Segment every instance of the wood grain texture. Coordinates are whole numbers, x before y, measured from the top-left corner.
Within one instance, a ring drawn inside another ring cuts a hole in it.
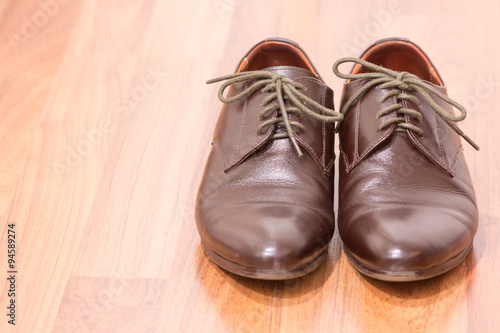
[[[437,332],[500,332],[500,263],[500,211],[499,124],[494,118],[500,102],[500,49],[495,32],[500,30],[500,4],[495,1],[422,1],[406,0],[374,1],[268,1],[208,0],[164,1],[32,0],[0,3],[0,167],[0,277],[1,332]],[[232,72],[241,56],[255,43],[269,36],[281,36],[297,41],[306,50],[326,82],[334,89],[337,109],[343,83],[331,73],[331,64],[341,56],[356,55],[375,40],[391,36],[407,36],[425,49],[448,84],[450,96],[466,105],[470,114],[461,127],[482,147],[479,153],[465,146],[465,153],[478,196],[481,223],[470,256],[453,271],[426,281],[410,283],[386,283],[363,277],[348,264],[337,234],[330,245],[328,261],[310,275],[290,281],[262,281],[247,279],[222,271],[204,254],[194,221],[194,203],[220,107],[215,86],[205,86],[206,79]],[[16,222],[18,275],[16,288],[17,326],[7,325],[7,224]]]

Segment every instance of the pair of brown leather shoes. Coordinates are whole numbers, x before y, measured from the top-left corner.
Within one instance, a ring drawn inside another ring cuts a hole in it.
[[[474,191],[462,151],[460,135],[477,148],[454,123],[465,118],[465,109],[448,97],[443,81],[426,55],[419,47],[406,39],[396,38],[379,41],[366,50],[360,58],[342,58],[333,65],[335,74],[346,79],[339,113],[334,111],[333,92],[324,82],[303,50],[296,43],[275,37],[258,43],[241,60],[235,73],[208,82],[224,81],[219,91],[219,99],[225,103],[218,119],[210,153],[196,201],[196,221],[203,245],[213,261],[223,268],[238,275],[263,279],[289,279],[309,273],[324,261],[335,227],[335,216],[333,207],[335,166],[334,135],[338,130],[340,143],[338,227],[347,257],[358,271],[374,278],[391,281],[408,281],[428,278],[450,270],[461,262],[470,250],[479,220]],[[341,73],[338,68],[344,61],[356,64],[349,74]],[[453,106],[461,112],[454,116]]]

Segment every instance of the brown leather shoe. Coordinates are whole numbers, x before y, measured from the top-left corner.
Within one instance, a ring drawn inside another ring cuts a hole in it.
[[[447,97],[444,83],[431,62],[420,48],[406,39],[386,39],[378,42],[366,50],[361,58],[343,58],[334,64],[335,75],[347,79],[341,100],[341,112],[346,117],[339,126],[340,159],[339,164],[339,230],[347,257],[357,270],[373,278],[390,281],[407,281],[423,279],[441,274],[457,266],[469,252],[478,224],[478,214],[475,195],[463,153],[460,136],[479,149],[454,123],[465,118],[466,112],[460,105]],[[339,73],[338,66],[345,62],[355,62],[350,74]],[[460,116],[454,115],[452,105],[460,111]]]
[[[225,103],[220,114],[215,131],[212,146],[196,201],[196,221],[203,245],[214,262],[224,269],[243,276],[264,279],[284,279],[297,277],[313,271],[325,258],[328,244],[334,232],[333,191],[334,155],[334,123],[343,117],[333,110],[333,91],[327,87],[301,48],[291,41],[280,39],[267,39],[254,46],[243,58],[234,74],[206,82],[225,81],[219,90],[219,98]],[[222,93],[229,87],[226,98]]]

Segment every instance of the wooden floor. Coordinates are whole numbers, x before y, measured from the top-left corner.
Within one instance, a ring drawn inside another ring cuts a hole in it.
[[[403,0],[373,1],[343,1],[195,0],[173,1],[24,0],[0,2],[0,212],[1,216],[0,277],[0,332],[464,332],[500,332],[500,154],[498,110],[500,106],[500,47],[498,40],[500,5],[497,1],[425,1]],[[270,282],[246,279],[222,271],[204,254],[194,220],[194,202],[220,106],[215,86],[205,86],[205,79],[231,73],[242,55],[255,43],[269,36],[287,37],[300,43],[334,92],[337,109],[343,83],[331,73],[331,64],[341,56],[357,55],[374,40],[391,36],[407,36],[425,49],[447,82],[450,96],[468,107],[469,117],[460,126],[482,147],[479,153],[464,145],[479,203],[481,224],[471,253],[459,267],[440,277],[417,283],[386,283],[363,277],[348,264],[337,234],[332,242],[327,262],[309,276],[290,281]],[[8,246],[9,228],[16,234],[15,283],[16,326],[8,324],[9,289]]]

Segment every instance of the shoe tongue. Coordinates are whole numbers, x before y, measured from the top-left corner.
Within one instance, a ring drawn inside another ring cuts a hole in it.
[[[268,67],[261,70],[267,71],[276,72],[275,73],[284,75],[291,79],[294,79],[300,77],[312,77],[318,79],[318,78],[315,74],[308,70],[300,67],[290,66],[275,66],[271,67]]]

